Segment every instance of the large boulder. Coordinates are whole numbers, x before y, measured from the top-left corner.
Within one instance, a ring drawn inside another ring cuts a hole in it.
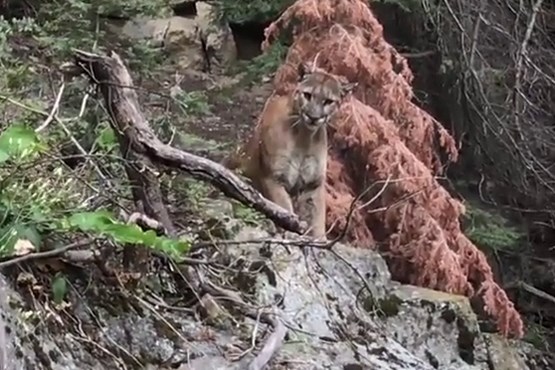
[[[203,2],[197,2],[195,5],[197,9],[195,16],[174,16],[166,18],[154,19],[139,17],[126,22],[121,29],[122,34],[130,38],[148,40],[157,45],[162,46],[169,57],[181,70],[189,69],[213,72],[221,72],[228,64],[236,59],[236,45],[231,30],[227,25],[219,23],[215,19],[212,6]]]
[[[234,38],[230,27],[226,24],[222,24],[216,21],[213,6],[205,2],[196,2],[197,14],[195,20],[199,26],[200,36],[203,41],[207,58],[209,63],[209,67],[211,71],[221,71],[231,62],[237,58],[237,50]]]
[[[220,237],[233,237],[234,243],[225,244],[212,252],[198,250],[190,258],[200,258],[215,265],[205,269],[205,276],[259,310],[271,308],[288,329],[285,341],[266,369],[304,370],[308,369],[453,370],[523,370],[552,369],[547,359],[537,355],[530,345],[482,332],[467,298],[393,282],[385,262],[378,253],[338,244],[331,250],[307,249],[255,241],[270,235],[259,227],[247,227],[234,217],[234,207],[223,199],[203,206],[207,225],[217,222],[226,230]],[[116,369],[122,366],[152,369],[246,369],[272,330],[255,319],[245,317],[227,300],[198,289],[193,278],[183,286],[172,283],[171,270],[158,268],[147,281],[148,293],[124,291],[122,286],[106,283],[111,280],[89,265],[90,270],[70,277],[73,294],[63,304],[55,305],[43,297],[50,287],[27,273],[11,271],[10,280],[0,279],[0,311],[9,328],[4,343],[0,334],[1,353],[11,364],[6,370],[81,369]],[[205,268],[192,263],[177,276],[195,276],[190,269]],[[252,335],[257,335],[256,347],[252,348]],[[191,287],[196,291],[187,297],[186,290]],[[184,307],[186,301],[199,303]],[[42,296],[42,305],[34,298]]]

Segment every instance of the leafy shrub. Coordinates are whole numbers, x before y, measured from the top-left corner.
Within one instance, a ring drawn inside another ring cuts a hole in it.
[[[246,72],[243,82],[249,84],[259,81],[264,76],[266,76],[276,71],[283,61],[287,52],[287,45],[282,41],[273,44],[262,54],[257,56],[251,60],[238,62],[231,70],[232,73],[242,71]]]
[[[215,2],[216,6],[217,16],[221,21],[240,24],[254,21],[258,23],[263,23],[271,21],[277,17],[281,12],[294,2],[294,0],[275,0],[271,1],[265,0],[244,0],[240,1],[232,0],[220,0]]]
[[[514,250],[521,246],[519,242],[524,235],[524,233],[513,226],[509,225],[508,221],[498,213],[493,211],[487,211],[471,204],[467,209],[465,217],[465,233],[475,244],[483,248],[494,250]]]
[[[22,167],[29,169],[34,165],[39,165],[43,162],[37,160],[46,149],[38,135],[30,128],[20,125],[14,125],[7,128],[0,136],[0,164],[11,164],[10,168],[4,166],[0,172],[2,180],[0,184],[0,255],[10,254],[19,238],[29,240],[36,248],[40,247],[42,233],[50,232],[77,231],[90,232],[97,236],[108,237],[117,242],[144,245],[167,253],[177,258],[190,247],[188,242],[157,236],[154,230],[143,231],[138,225],[117,222],[109,211],[102,210],[91,212],[74,212],[86,208],[79,204],[80,192],[76,186],[76,179],[69,178],[61,166],[30,180],[28,171],[22,176],[18,175]]]

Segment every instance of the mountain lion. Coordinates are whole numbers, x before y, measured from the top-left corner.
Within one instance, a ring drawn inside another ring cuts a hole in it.
[[[223,162],[230,169],[239,169],[252,181],[253,185],[265,197],[289,211],[298,215],[301,220],[307,222],[310,234],[317,239],[324,240],[326,235],[325,222],[325,185],[327,161],[327,139],[326,126],[346,95],[355,87],[356,83],[344,83],[336,76],[319,69],[315,69],[312,64],[301,63],[298,70],[299,78],[298,83],[293,93],[288,95],[273,95],[267,101],[257,125],[250,139],[244,147]]]

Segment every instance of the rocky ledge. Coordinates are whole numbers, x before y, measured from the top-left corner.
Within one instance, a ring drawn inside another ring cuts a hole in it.
[[[505,370],[550,369],[550,365],[526,343],[504,339],[496,334],[481,332],[478,320],[467,298],[392,282],[385,262],[378,253],[338,244],[330,250],[290,246],[258,241],[270,237],[267,232],[232,218],[232,205],[226,201],[215,201],[205,212],[209,220],[205,225],[224,224],[222,235],[234,240],[215,249],[207,248],[194,252],[188,265],[177,269],[160,264],[143,285],[132,290],[118,279],[109,278],[90,267],[73,267],[68,298],[58,305],[42,298],[49,289],[36,274],[36,266],[7,272],[0,280],[3,319],[6,328],[1,337],[0,368],[4,370],[81,369],[256,369],[252,362],[275,329],[260,321],[264,312],[271,312],[284,329],[284,340],[265,369],[340,369],[345,370],[368,369],[395,370],[407,369],[484,370]],[[218,289],[231,296],[253,308],[254,315],[248,315],[217,294]],[[194,284],[193,275],[205,282],[210,279],[212,288],[207,291]],[[188,277],[181,286],[172,276]]]

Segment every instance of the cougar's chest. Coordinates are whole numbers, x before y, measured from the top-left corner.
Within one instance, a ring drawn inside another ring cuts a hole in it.
[[[327,153],[320,150],[305,150],[298,148],[290,148],[282,157],[278,167],[275,172],[276,177],[284,186],[289,194],[295,195],[301,192],[313,190],[319,186],[324,179],[326,169]]]

